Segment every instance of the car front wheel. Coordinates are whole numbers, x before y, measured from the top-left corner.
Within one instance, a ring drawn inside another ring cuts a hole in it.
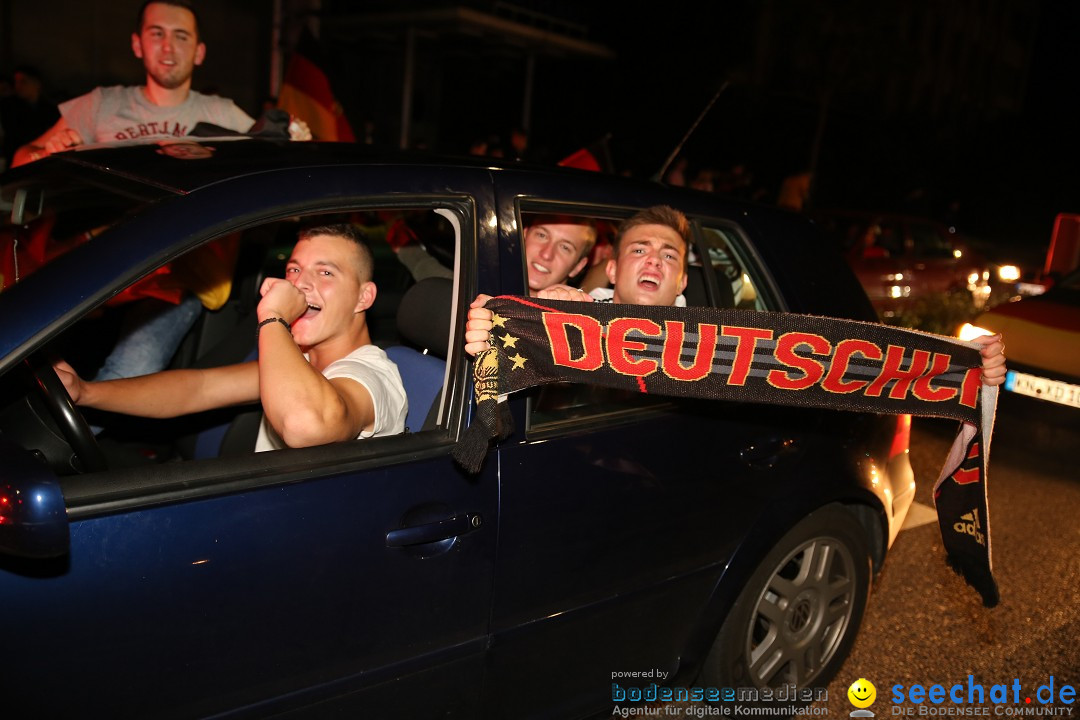
[[[827,506],[812,513],[791,529],[763,559],[740,594],[717,637],[703,667],[701,684],[707,687],[752,688],[825,687],[839,669],[850,650],[862,618],[870,587],[871,561],[864,529],[852,514],[840,506]]]

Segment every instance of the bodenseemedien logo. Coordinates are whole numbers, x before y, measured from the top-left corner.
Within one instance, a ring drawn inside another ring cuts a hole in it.
[[[858,678],[849,688],[847,693],[849,701],[856,709],[850,713],[850,717],[855,718],[870,718],[874,717],[874,713],[868,709],[874,702],[876,698],[876,688],[871,682],[864,678]]]

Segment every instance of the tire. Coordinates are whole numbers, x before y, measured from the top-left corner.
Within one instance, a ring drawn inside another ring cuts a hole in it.
[[[705,661],[700,680],[702,687],[790,689],[793,684],[800,690],[825,687],[840,669],[854,642],[865,609],[871,581],[871,559],[864,530],[855,516],[840,506],[830,505],[813,512],[791,529],[761,561],[726,618]]]

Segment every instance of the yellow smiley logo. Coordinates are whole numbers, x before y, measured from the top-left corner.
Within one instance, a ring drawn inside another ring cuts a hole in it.
[[[876,700],[876,689],[874,685],[864,678],[859,678],[848,688],[848,696],[849,700],[854,707],[862,709],[869,707]]]

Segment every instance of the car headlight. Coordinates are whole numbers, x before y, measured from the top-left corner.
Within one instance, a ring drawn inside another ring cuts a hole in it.
[[[1021,275],[1020,270],[1016,265],[1003,265],[998,270],[998,276],[1000,280],[1007,282],[1014,282],[1020,279]]]
[[[959,330],[957,333],[957,337],[962,340],[968,341],[983,335],[992,335],[993,333],[989,330],[966,322]]]

